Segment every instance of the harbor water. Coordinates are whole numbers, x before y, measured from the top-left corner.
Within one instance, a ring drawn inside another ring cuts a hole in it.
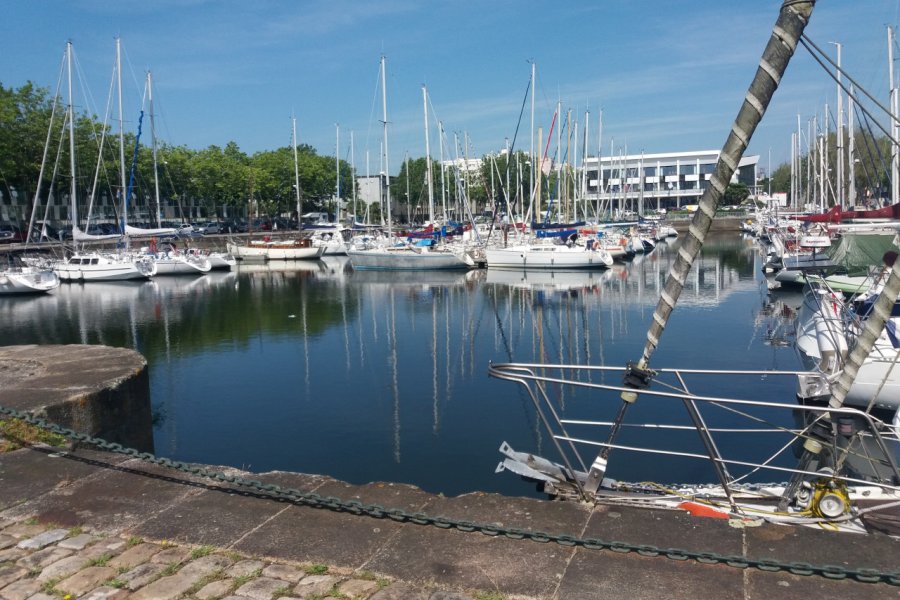
[[[530,398],[518,385],[487,376],[490,362],[561,363],[622,366],[640,358],[652,314],[679,242],[661,242],[655,251],[604,271],[551,273],[485,270],[462,272],[355,272],[344,259],[241,265],[233,271],[194,276],[157,277],[148,282],[65,284],[49,295],[0,299],[0,344],[101,344],[133,348],[148,359],[153,410],[155,453],[173,459],[263,472],[276,470],[323,474],[354,483],[385,481],[408,483],[446,496],[478,491],[538,496],[537,488],[509,473],[494,474],[504,440],[519,450],[554,456]],[[794,348],[779,335],[792,327],[767,291],[755,242],[732,232],[713,235],[701,252],[653,359],[653,366],[712,369],[798,369]],[[616,479],[666,481],[713,480],[708,464],[687,461],[663,468],[653,456],[615,452],[608,474]],[[735,386],[722,382],[713,393],[785,402],[793,401],[793,380],[758,376]],[[579,390],[559,399],[561,409],[607,417],[618,405],[595,409],[592,390]],[[634,416],[653,409],[637,403]]]

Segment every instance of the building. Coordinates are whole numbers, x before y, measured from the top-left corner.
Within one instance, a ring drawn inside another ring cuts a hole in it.
[[[619,213],[629,211],[642,215],[645,211],[677,209],[697,204],[707,187],[721,152],[712,150],[670,153],[623,155],[607,157],[588,157],[583,164],[587,172],[586,200],[598,202],[601,209]],[[759,159],[759,155],[742,157],[731,183],[744,183],[752,192],[757,184],[757,166]]]

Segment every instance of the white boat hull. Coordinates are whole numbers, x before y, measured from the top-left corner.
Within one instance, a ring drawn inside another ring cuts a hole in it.
[[[55,264],[53,268],[61,281],[104,281],[147,280],[154,276],[157,271],[155,262],[149,257],[137,259],[122,258],[93,253],[89,254],[76,254],[66,261]]]
[[[583,247],[552,244],[537,244],[533,245],[510,246],[505,248],[485,248],[485,257],[488,268],[523,269],[556,269],[560,270],[581,269],[605,269],[613,264],[613,260],[609,253],[603,250],[589,250]]]
[[[157,275],[194,275],[208,273],[211,269],[211,263],[207,258],[200,256],[167,256],[161,255],[156,257]]]
[[[347,249],[349,260],[354,269],[385,270],[442,270],[467,269],[473,265],[472,261],[463,251],[437,250],[425,248],[404,248]]]
[[[60,279],[54,271],[37,269],[28,267],[18,270],[0,271],[0,296],[5,295],[44,293],[54,290],[59,286]]]
[[[308,260],[317,259],[322,256],[325,247],[308,246],[265,242],[251,242],[250,245],[241,246],[230,242],[227,246],[228,252],[240,260]]]

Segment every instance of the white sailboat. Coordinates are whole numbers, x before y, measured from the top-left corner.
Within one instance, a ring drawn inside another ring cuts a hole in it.
[[[53,264],[53,269],[61,281],[84,281],[143,280],[148,279],[156,274],[156,266],[152,258],[144,256],[136,257],[120,253],[115,254],[96,251],[77,251],[66,259]],[[77,185],[75,172],[74,109],[72,94],[72,42],[67,42],[66,57],[68,80],[68,103],[67,110],[69,141],[70,174],[71,178],[70,191],[70,206],[74,240],[77,246],[79,241],[118,236],[91,236],[82,232],[78,227],[77,194]]]
[[[255,260],[259,261],[276,260],[315,260],[319,258],[325,253],[326,249],[325,245],[315,245],[309,236],[298,237],[294,239],[276,240],[266,236],[262,239],[249,240],[244,244],[240,244],[233,240],[229,241],[226,246],[228,253],[238,260]],[[296,120],[292,117],[292,142],[294,155],[295,179],[295,186],[298,222],[300,218],[301,201],[296,138]]]
[[[394,238],[391,226],[390,176],[386,176],[387,236],[384,240],[372,239],[361,245],[357,244],[351,245],[347,251],[350,262],[354,269],[383,270],[439,270],[468,269],[475,264],[473,259],[462,246],[439,245],[432,239],[422,240],[413,245]],[[381,56],[381,76],[383,107],[383,139],[385,172],[388,173],[387,111],[385,81],[385,57]],[[433,192],[430,168],[430,154],[428,144],[427,92],[423,86],[423,95],[425,99],[426,145],[426,164],[429,165],[428,181],[430,220],[434,222]]]
[[[31,266],[23,262],[19,256],[8,253],[6,263],[0,270],[0,296],[11,295],[45,293],[56,289],[59,285],[59,276],[51,269]]]
[[[551,460],[501,444],[503,459],[497,471],[508,471],[541,483],[547,494],[601,504],[677,510],[728,520],[740,528],[762,521],[846,532],[887,532],[897,536],[897,508],[900,503],[900,424],[883,421],[867,408],[878,401],[872,389],[863,392],[869,401],[865,410],[850,404],[855,379],[869,354],[878,344],[885,320],[900,292],[900,261],[895,261],[883,292],[835,380],[825,378],[826,406],[796,402],[794,398],[753,397],[740,380],[798,376],[796,371],[757,370],[653,369],[649,364],[711,226],[711,221],[724,197],[724,190],[778,86],[764,85],[783,76],[791,55],[779,49],[797,44],[810,18],[815,2],[784,2],[763,56],[768,68],[758,70],[751,86],[755,110],[745,100],[718,160],[710,187],[706,189],[656,305],[639,360],[618,368],[601,365],[491,363],[489,375],[519,384],[529,396],[550,436],[548,445],[556,456]],[[625,483],[622,478],[633,472],[630,461],[615,458],[625,455],[651,457],[650,461],[694,461],[707,467],[706,481],[686,484],[658,483],[644,479]],[[577,392],[591,401],[560,405],[560,399]],[[677,444],[683,432],[699,442],[690,451]],[[634,434],[642,430],[654,432],[648,443],[641,443]],[[671,405],[671,418],[655,419],[657,405],[664,411]],[[720,392],[726,380],[736,394],[725,398]],[[644,409],[639,415],[628,413],[637,402]],[[772,477],[776,483],[767,483],[760,477]]]

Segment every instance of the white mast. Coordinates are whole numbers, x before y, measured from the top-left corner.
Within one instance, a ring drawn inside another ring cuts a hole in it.
[[[125,171],[124,136],[124,122],[122,93],[120,43],[120,38],[116,37],[116,65],[118,96],[119,128],[120,179],[122,203],[122,212],[121,216],[122,232],[124,235],[127,222],[127,187]]]
[[[158,156],[157,143],[155,129],[155,121],[153,105],[152,84],[152,73],[148,70],[147,77],[147,84],[149,105],[151,132],[151,142],[153,165],[154,185],[154,189],[156,212],[156,226],[161,228],[160,201],[160,195],[158,175]]]
[[[354,137],[354,133],[352,129],[350,132],[350,142],[351,164],[351,172],[352,178],[351,182],[352,188],[352,199],[354,219],[358,219],[357,208],[357,185],[355,169],[355,160]],[[352,222],[350,224],[352,227]]]
[[[385,69],[385,58],[382,54],[381,61],[382,95],[383,103],[383,140],[384,162],[385,196],[386,204],[387,219],[388,239],[392,238],[391,213],[390,178],[389,171],[389,162],[388,139],[387,134],[388,128],[385,80],[386,82]]]
[[[439,119],[439,149],[441,173],[441,183],[442,205],[442,212],[446,221],[448,213],[447,210],[446,185],[446,169],[444,163],[444,130],[442,122]]]
[[[897,122],[898,112],[898,97],[894,79],[894,32],[892,27],[888,26],[887,30],[888,36],[889,91],[890,95],[891,127],[892,140],[891,145],[891,203],[896,204],[900,198],[900,153],[896,141],[900,135],[900,127]]]
[[[802,169],[802,149],[801,145],[802,143],[801,122],[800,115],[798,112],[797,119],[797,132],[796,155],[796,200],[793,205],[794,209],[796,210],[800,209],[803,202]]]
[[[536,64],[532,61],[531,84],[531,147],[530,151],[531,159],[531,195],[532,193],[531,203],[534,204],[535,186],[535,170],[541,167],[537,163],[538,160],[535,154],[535,135],[534,126],[535,104],[535,76]]]
[[[841,88],[841,54],[842,44],[835,42],[831,42],[837,47],[837,110],[836,108],[837,124],[836,159],[837,160],[836,177],[836,203],[843,211],[844,205],[844,159],[843,128],[843,92]]]
[[[340,169],[339,150],[340,146],[339,123],[336,123],[336,150],[335,154],[336,164],[336,183],[335,206],[335,223],[339,222],[340,202],[341,204],[340,195]]]
[[[70,191],[71,218],[73,230],[73,240],[77,239],[75,236],[75,231],[78,227],[77,206],[75,160],[74,121],[74,112],[72,86],[72,43],[68,40],[67,47],[68,98],[67,117],[69,121],[69,136],[70,170],[71,174]]]
[[[423,95],[424,115],[425,137],[426,163],[426,171],[429,209],[429,221],[434,224],[434,208],[433,189],[432,168],[430,151],[429,134],[428,109],[427,88],[423,84],[422,89]]]
[[[294,169],[295,181],[294,183],[296,199],[296,206],[298,222],[298,232],[301,227],[301,199],[299,173],[297,145],[296,124],[296,119],[292,114],[292,144],[294,163]]]
[[[847,173],[848,185],[847,200],[848,208],[852,208],[856,203],[855,164],[855,159],[854,102],[853,97],[854,89],[852,84],[848,96],[847,118],[848,130],[848,175]]]

